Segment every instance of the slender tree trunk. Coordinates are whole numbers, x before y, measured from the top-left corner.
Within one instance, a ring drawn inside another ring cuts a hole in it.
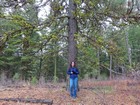
[[[110,55],[110,81],[112,78],[112,65],[113,59],[112,55]]]
[[[39,70],[42,71],[42,63],[43,59],[42,58],[42,48],[39,50],[41,51],[41,55],[39,67]]]
[[[43,56],[42,46],[41,44],[41,50],[40,48],[41,53],[40,51],[41,55],[39,67],[39,71],[40,73],[39,77],[40,75],[39,79],[39,83],[42,87],[45,83],[45,80],[44,73],[42,69],[42,65],[43,59],[42,54]]]
[[[58,81],[57,80],[57,57],[55,53],[54,60],[54,82]]]
[[[125,37],[126,43],[127,52],[129,64],[131,68],[132,65],[132,61],[131,56],[131,49],[129,44],[128,33],[128,29],[126,29]]]
[[[39,81],[40,86],[41,84],[42,86],[45,82],[44,79],[45,81],[44,74],[42,71],[42,64],[43,60],[41,56],[40,60],[39,69],[40,74]],[[41,52],[42,54],[42,49]]]
[[[98,64],[98,74],[97,78],[100,77],[100,67],[101,69],[100,62],[100,49],[98,47],[97,52]]]
[[[6,70],[2,70],[1,77],[0,79],[2,84],[5,84],[7,79],[7,77],[6,73],[7,75]]]

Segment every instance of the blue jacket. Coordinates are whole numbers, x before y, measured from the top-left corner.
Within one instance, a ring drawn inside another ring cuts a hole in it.
[[[77,77],[78,77],[79,72],[77,68],[75,67],[71,67],[71,68],[67,70],[67,74],[70,75],[70,78],[74,78],[73,79]]]

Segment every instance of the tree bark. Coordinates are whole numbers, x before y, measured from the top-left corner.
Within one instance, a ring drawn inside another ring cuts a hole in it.
[[[78,31],[78,26],[76,18],[76,16],[74,16],[74,14],[76,10],[76,5],[73,0],[69,0],[69,4],[68,19],[68,67],[69,69],[69,65],[72,61],[76,62],[77,60],[76,61],[77,52],[76,43],[75,36],[74,36]],[[66,85],[67,88],[65,89],[69,90],[69,86],[68,77],[67,75],[67,82],[66,80],[67,85],[66,83],[67,87]]]
[[[70,65],[70,62],[75,61],[76,62],[77,49],[76,48],[76,43],[74,35],[76,34],[78,30],[77,27],[77,21],[74,15],[74,13],[76,10],[76,5],[73,0],[69,0],[69,9],[68,16],[69,14],[68,23],[68,62]]]

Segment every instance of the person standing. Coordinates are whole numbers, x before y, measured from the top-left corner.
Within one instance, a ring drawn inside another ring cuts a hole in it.
[[[70,85],[70,95],[72,98],[76,98],[77,97],[78,83],[78,76],[79,72],[76,66],[75,62],[71,62],[70,67],[67,71],[67,74],[70,75],[70,81],[69,79]]]

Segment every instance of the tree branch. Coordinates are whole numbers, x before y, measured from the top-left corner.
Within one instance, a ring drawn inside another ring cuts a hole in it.
[[[52,100],[40,99],[30,99],[16,98],[0,98],[0,101],[8,101],[19,102],[32,103],[36,103],[45,104],[52,105],[53,103],[53,101]]]

